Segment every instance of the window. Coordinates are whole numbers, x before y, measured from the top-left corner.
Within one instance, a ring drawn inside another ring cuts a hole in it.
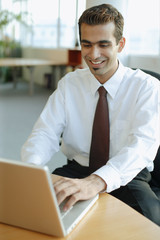
[[[128,3],[128,8],[127,17],[125,21],[127,25],[127,41],[128,51],[130,54],[145,55],[158,55],[160,52],[160,1],[158,0],[129,0]]]
[[[15,23],[6,28],[4,32],[0,31],[0,37],[5,36],[16,39],[16,40],[21,42],[24,46],[43,47],[50,48],[71,48],[75,46],[77,39],[79,39],[78,26],[77,22],[79,17],[86,7],[86,0],[15,0],[0,0],[0,9],[6,9],[15,13],[28,12],[28,13],[25,17],[26,22],[32,25],[32,30],[25,28],[19,24]],[[125,27],[127,35],[126,48],[128,54],[141,55],[160,55],[160,0],[125,0],[124,15],[126,16],[125,23]]]
[[[32,31],[21,26],[21,30],[18,25],[15,25],[14,30],[15,36],[19,38],[24,46],[31,45],[34,47],[40,47],[55,48],[59,47],[63,48],[74,47],[76,42],[78,38],[78,19],[81,14],[84,10],[86,6],[86,0],[41,0],[43,1],[35,0],[0,0],[0,8],[9,10],[15,12],[13,13],[27,12],[25,19],[27,23],[32,25]],[[11,35],[10,30],[6,33]]]
[[[8,41],[17,40],[15,41],[20,42],[22,33],[21,30],[21,23],[20,25],[21,20],[25,22],[25,23],[27,22],[26,19],[27,14],[25,13],[25,9],[23,9],[22,2],[18,0],[0,0],[0,15],[1,13],[0,20],[0,38],[3,39],[8,39]],[[22,18],[21,19],[19,18],[21,13],[22,12],[24,13]],[[25,25],[26,27],[26,24]]]
[[[33,22],[33,30],[32,34],[31,45],[37,47],[57,47],[58,33],[58,28],[59,8],[59,1],[57,0],[47,0],[43,1],[35,0],[28,0],[27,3],[27,12],[29,12]],[[26,42],[26,44],[31,44],[28,42]]]
[[[27,0],[27,12],[29,12],[33,22],[33,32],[31,40],[31,45],[35,47],[62,47],[60,48],[74,47],[76,41],[78,37],[77,26],[78,18],[85,8],[86,0],[53,0],[47,0],[43,1],[35,0]],[[25,41],[25,44],[30,44],[29,42]]]

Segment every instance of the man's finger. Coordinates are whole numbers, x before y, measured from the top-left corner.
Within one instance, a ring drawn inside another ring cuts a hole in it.
[[[80,192],[76,192],[78,193],[73,194],[66,203],[63,208],[64,211],[66,211],[71,208],[74,204],[80,200],[83,200],[82,195]]]
[[[59,204],[60,204],[68,197],[72,195],[73,195],[79,191],[80,190],[76,188],[78,187],[73,185],[71,186],[70,186],[66,188],[65,188],[58,192],[56,196],[57,196],[58,205]]]
[[[54,186],[54,189],[57,195],[62,189],[69,187],[71,185],[70,180],[69,182],[67,178],[62,178],[64,179],[61,179],[56,182],[55,182],[53,186]]]

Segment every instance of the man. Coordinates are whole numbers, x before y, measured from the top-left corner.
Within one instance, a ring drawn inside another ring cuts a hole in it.
[[[59,82],[57,90],[51,95],[29,138],[22,148],[22,160],[37,164],[46,164],[50,159],[53,154],[59,150],[59,139],[63,132],[61,149],[68,159],[68,164],[60,168],[56,169],[53,173],[64,177],[55,183],[54,186],[57,196],[58,202],[61,203],[65,198],[70,197],[64,208],[65,211],[78,201],[90,198],[101,192],[108,192],[125,202],[155,222],[160,225],[160,201],[153,193],[149,187],[150,173],[153,169],[153,163],[159,144],[159,86],[159,81],[139,70],[133,71],[133,70],[123,66],[117,58],[117,54],[121,52],[125,45],[125,39],[123,36],[123,16],[112,6],[107,4],[103,4],[86,10],[79,19],[79,29],[82,55],[89,68],[85,69],[80,69],[68,74]],[[92,129],[96,107],[99,98],[98,89],[102,86],[107,90],[107,96],[109,112],[110,129],[109,160],[102,166],[90,173],[90,150],[92,135]],[[151,207],[154,203],[154,209]]]

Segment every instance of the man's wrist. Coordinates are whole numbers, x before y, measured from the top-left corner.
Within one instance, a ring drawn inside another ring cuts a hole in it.
[[[107,187],[107,185],[105,181],[99,176],[93,173],[93,174],[90,175],[90,176],[95,184],[95,186],[97,187],[97,191],[100,192],[98,193],[106,191]]]

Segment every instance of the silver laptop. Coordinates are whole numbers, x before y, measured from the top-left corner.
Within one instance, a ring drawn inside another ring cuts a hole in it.
[[[62,213],[64,216],[61,215],[60,207],[58,205],[56,197],[51,179],[50,174],[48,167],[42,167],[29,164],[18,161],[2,159],[0,159],[0,222],[11,225],[16,226],[35,231],[55,236],[62,237],[67,235],[71,231],[87,212],[96,201],[98,198],[98,196],[90,200],[77,202],[70,210],[67,214]]]

